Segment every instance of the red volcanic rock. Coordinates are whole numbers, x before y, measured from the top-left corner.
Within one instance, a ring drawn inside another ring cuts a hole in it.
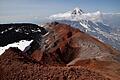
[[[42,61],[41,60],[43,56],[43,52],[40,50],[36,50],[32,53],[31,57],[36,60],[38,61]]]
[[[41,43],[45,43],[40,45],[43,46],[37,49],[41,50],[43,51],[42,62],[43,64],[45,60],[45,65],[47,61],[48,64],[52,63],[56,63],[60,64],[62,63],[71,65],[69,64],[72,64],[73,66],[74,62],[78,59],[80,60],[96,58],[104,60],[111,60],[109,61],[115,60],[112,57],[118,54],[119,54],[119,52],[115,50],[111,47],[110,46],[105,44],[101,42],[95,38],[94,38],[89,35],[82,32],[78,29],[68,26],[70,25],[56,23],[52,23],[44,26],[48,31],[49,32],[46,36],[42,37],[43,39]],[[41,61],[34,57],[34,59],[40,62]],[[37,53],[41,53],[41,51],[40,52]]]
[[[32,80],[36,79],[49,80],[47,79],[54,80],[103,80],[119,80],[120,78],[120,73],[119,75],[120,69],[120,61],[119,59],[120,53],[108,45],[101,42],[95,38],[77,29],[65,24],[61,24],[56,22],[53,23],[45,24],[44,28],[49,32],[44,35],[40,37],[39,36],[34,40],[29,49],[25,54],[28,54],[23,56],[21,51],[15,49],[11,49],[7,50],[4,54],[0,56],[0,71],[1,71],[0,75],[3,75],[0,77],[2,80],[7,79],[23,79],[27,80],[28,79]]]
[[[20,80],[18,79],[25,80],[110,80],[110,78],[98,72],[96,72],[93,70],[88,69],[83,67],[78,66],[68,67],[59,66],[57,65],[58,66],[42,65],[37,63],[29,62],[31,61],[27,61],[22,56],[18,55],[18,52],[16,52],[16,49],[9,48],[11,49],[6,50],[6,52],[0,56],[0,80]]]

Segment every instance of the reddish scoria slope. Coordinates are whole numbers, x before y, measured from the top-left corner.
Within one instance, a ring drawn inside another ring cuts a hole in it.
[[[9,48],[11,49],[6,50],[6,52],[0,56],[0,80],[110,80],[109,78],[103,75],[98,72],[96,72],[93,70],[88,69],[80,66],[73,66],[69,67],[65,66],[60,66],[56,65],[58,66],[43,65],[36,63],[28,61],[22,57],[17,54],[21,52],[21,51],[17,50],[19,49]]]
[[[15,76],[18,76],[18,73],[23,74],[21,76],[23,80],[24,78],[23,75],[28,78],[28,76],[32,78],[33,79],[41,79],[45,78],[45,76],[43,77],[38,76],[38,74],[44,75],[43,74],[43,72],[46,70],[51,72],[49,74],[45,73],[44,73],[48,79],[49,76],[51,78],[54,74],[54,79],[59,79],[61,80],[61,76],[63,76],[62,79],[65,80],[85,79],[86,80],[102,80],[110,78],[108,79],[118,80],[120,79],[119,76],[120,76],[119,71],[120,69],[119,64],[120,66],[119,52],[115,50],[111,47],[90,36],[89,35],[84,33],[77,29],[73,28],[68,25],[64,24],[60,24],[56,22],[53,23],[50,23],[45,25],[44,27],[48,32],[46,35],[42,36],[43,37],[39,39],[39,37],[34,41],[41,41],[40,47],[35,49],[36,42],[34,42],[30,45],[33,46],[25,53],[29,53],[28,55],[24,55],[24,57],[22,58],[18,55],[16,54],[15,56],[15,51],[13,53],[13,50],[9,50],[1,56],[0,65],[2,65],[1,69],[4,75],[3,74],[4,79],[6,74],[7,75],[10,77],[10,75],[16,78]],[[75,72],[69,72],[70,66],[73,66],[73,69],[75,69]],[[22,67],[24,65],[32,67],[29,69],[27,70]],[[30,76],[31,74],[28,73],[28,70],[34,71],[33,72],[33,77]],[[11,64],[7,66],[10,68],[5,69],[7,68],[3,67],[7,65],[7,63],[10,63]],[[48,69],[41,67],[42,65],[46,65],[48,68]],[[10,70],[13,70],[15,73],[16,74],[12,74]],[[21,72],[17,72],[17,68],[18,69],[23,71]],[[87,69],[91,71],[88,74],[86,71]],[[100,75],[101,73],[102,77],[97,75],[98,72]],[[73,74],[73,77],[69,78],[68,79],[69,75],[72,76]],[[74,78],[74,73],[77,76],[79,76]],[[56,71],[62,73],[60,74],[56,73]],[[25,74],[27,73],[30,75],[26,76]],[[7,58],[7,56],[9,56],[12,55],[11,57]],[[85,67],[83,68],[79,67],[81,66]],[[64,70],[66,74],[63,74]],[[95,71],[93,75],[92,71]],[[16,52],[17,53],[23,53],[21,52]],[[53,66],[55,67],[53,70]],[[83,74],[82,72],[81,70],[83,70]],[[85,73],[87,73],[87,77],[86,75]],[[10,74],[8,74],[9,72],[10,71]],[[9,53],[10,51],[11,53],[11,54]],[[14,58],[14,59],[11,58],[15,57]],[[112,65],[110,64],[111,62],[112,64]],[[35,50],[33,51],[30,50]],[[54,66],[59,66],[57,67]],[[68,72],[65,71],[67,70]],[[84,75],[82,76],[79,75]],[[55,78],[56,77],[57,75],[57,78]],[[108,65],[109,63],[109,67]],[[113,65],[114,63],[114,67]]]
[[[73,28],[68,25],[56,23],[52,23],[44,26],[49,32],[50,33],[42,38],[44,39],[40,41],[45,44],[40,44],[43,46],[39,48],[32,53],[32,57],[38,61],[42,60],[40,59],[45,59],[42,61],[48,60],[46,62],[50,63],[52,62],[59,61],[70,65],[71,63],[72,62],[77,59],[83,60],[84,59],[89,59],[96,58],[102,60],[107,60],[114,61],[116,57],[116,55],[119,55],[119,52],[115,50],[111,47],[110,46],[103,43],[98,40],[97,39],[90,36],[89,35],[82,32],[77,29]],[[34,56],[39,54],[39,53],[43,54],[43,55],[39,55],[43,57],[39,57]],[[50,57],[47,59],[46,58],[45,54],[46,55]],[[53,61],[49,60],[48,59],[51,59],[52,57]],[[73,62],[72,64],[74,64]]]

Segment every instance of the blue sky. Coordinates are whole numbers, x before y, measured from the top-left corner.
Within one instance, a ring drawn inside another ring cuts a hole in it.
[[[42,18],[50,15],[53,14],[61,12],[63,12],[74,9],[75,7],[79,7],[84,11],[89,12],[93,12],[99,10],[103,12],[115,13],[119,13],[120,11],[120,0],[0,0],[0,17],[3,16],[3,17],[8,16],[38,16]]]

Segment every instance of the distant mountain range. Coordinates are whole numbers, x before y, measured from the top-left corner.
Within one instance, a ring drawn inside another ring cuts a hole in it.
[[[87,13],[82,10],[78,8],[75,8],[74,10],[63,13],[61,13],[49,16],[49,19],[55,21],[57,21],[61,23],[65,23],[70,25],[76,28],[78,28],[82,31],[87,33],[97,38],[103,42],[107,43],[107,44],[111,45],[115,48],[119,50],[120,50],[120,34],[119,23],[117,24],[115,24],[115,20],[116,22],[116,23],[120,21],[120,14],[118,13],[103,13],[99,11],[92,13]],[[110,18],[114,20],[112,21],[108,20],[111,19]],[[115,18],[116,20],[113,19]],[[119,17],[116,17],[117,16]]]

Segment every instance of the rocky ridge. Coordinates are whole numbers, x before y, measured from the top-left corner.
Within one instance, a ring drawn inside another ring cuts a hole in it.
[[[63,24],[61,24],[57,22],[52,22],[54,23],[49,23],[43,26],[43,27],[47,32],[43,35],[37,35],[35,39],[24,51],[20,51],[19,49],[13,48],[8,49],[5,53],[0,56],[0,66],[1,74],[0,72],[1,77],[0,77],[2,80],[11,79],[17,79],[19,75],[19,79],[40,79],[49,80],[47,79],[56,80],[83,80],[81,79],[88,80],[119,80],[120,78],[120,73],[119,75],[120,67],[120,59],[119,61],[120,56],[120,52],[114,49],[110,46],[101,42],[95,38],[83,32],[78,29],[74,28],[69,25]]]

